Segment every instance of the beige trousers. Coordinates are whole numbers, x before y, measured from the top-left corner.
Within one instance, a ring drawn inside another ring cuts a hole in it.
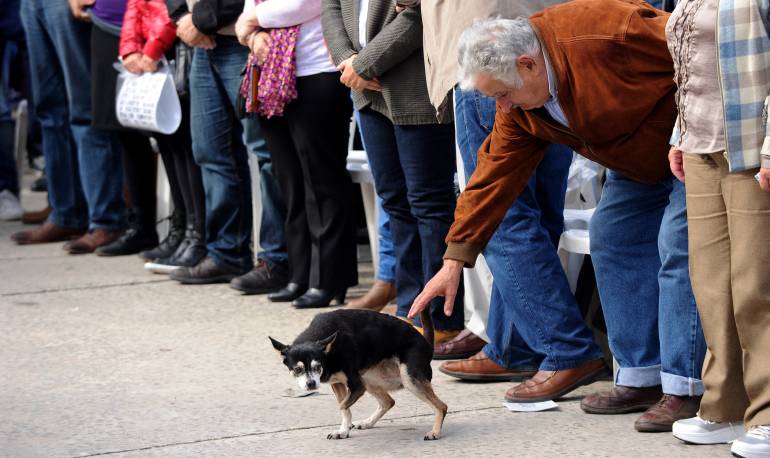
[[[721,152],[707,155],[685,154],[684,160],[686,193],[689,230],[690,274],[708,348],[703,370],[704,393],[699,416],[710,421],[744,421],[748,426],[770,424],[770,193],[763,192],[754,178],[756,170],[729,174],[727,161]]]

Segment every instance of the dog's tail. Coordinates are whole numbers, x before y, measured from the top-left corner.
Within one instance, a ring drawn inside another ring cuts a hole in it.
[[[430,307],[428,306],[420,312],[420,318],[422,326],[423,331],[423,335],[428,342],[432,349],[434,348],[434,327],[432,319],[430,315]]]

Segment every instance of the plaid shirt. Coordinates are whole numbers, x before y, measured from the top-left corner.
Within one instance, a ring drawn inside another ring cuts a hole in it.
[[[720,0],[717,24],[717,38],[720,81],[724,106],[725,122],[726,153],[731,171],[740,171],[760,167],[770,167],[770,129],[768,125],[768,105],[770,88],[770,0]]]
[[[717,22],[718,66],[725,121],[726,156],[731,171],[736,172],[761,167],[770,168],[770,127],[768,123],[768,105],[770,98],[770,0],[720,0]],[[669,143],[679,145],[680,135],[677,122]]]

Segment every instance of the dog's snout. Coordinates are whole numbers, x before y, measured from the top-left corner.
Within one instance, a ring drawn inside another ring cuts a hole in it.
[[[317,384],[315,380],[308,380],[306,384],[307,388],[310,389],[315,389],[317,386]]]

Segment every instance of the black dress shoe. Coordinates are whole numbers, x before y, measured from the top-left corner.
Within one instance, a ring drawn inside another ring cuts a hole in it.
[[[193,267],[181,267],[172,271],[168,276],[172,279],[178,281],[183,284],[203,284],[228,283],[234,278],[245,273],[242,269],[219,265],[207,256],[197,265]]]
[[[158,244],[158,236],[154,229],[143,229],[135,227],[129,227],[118,239],[106,245],[98,247],[94,253],[100,256],[121,256],[135,254]]]
[[[311,288],[303,295],[292,302],[292,305],[296,308],[300,309],[309,308],[319,308],[329,306],[333,299],[335,300],[337,305],[342,305],[344,302],[346,290],[339,292],[334,292],[330,290]]]
[[[287,284],[288,280],[288,270],[286,266],[281,264],[272,264],[261,259],[254,268],[249,272],[242,276],[234,278],[230,283],[230,287],[248,294],[265,294],[277,291]]]
[[[268,299],[273,302],[290,302],[298,298],[304,294],[307,290],[307,286],[296,283],[288,283],[285,287],[274,293],[268,294]]]
[[[207,254],[207,248],[200,235],[196,233],[192,236],[185,239],[177,250],[171,257],[171,262],[176,265],[186,267],[192,267],[198,264],[204,259]]]

